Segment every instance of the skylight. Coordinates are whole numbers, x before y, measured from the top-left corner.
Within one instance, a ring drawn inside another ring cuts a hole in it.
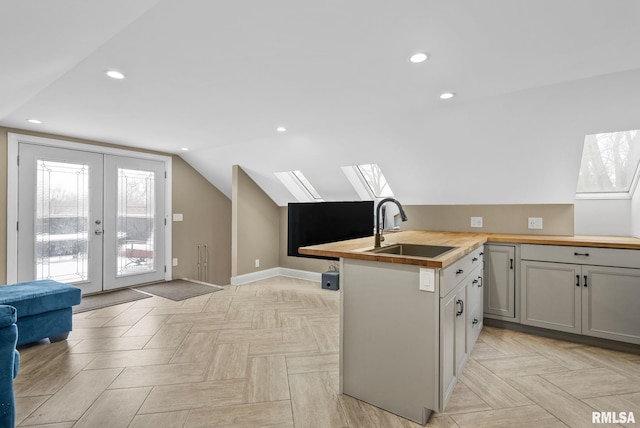
[[[298,170],[282,172],[276,172],[275,175],[299,202],[305,202],[322,201],[323,199],[302,172]]]
[[[308,193],[315,199],[322,199],[318,192],[315,189],[311,184],[308,179],[304,176],[302,172],[298,170],[293,170],[295,171],[291,171],[291,172],[296,178]]]
[[[368,187],[372,195],[376,198],[393,197],[394,195],[380,167],[376,164],[365,164],[361,165],[357,165],[357,170]]]
[[[587,135],[585,139],[577,189],[577,196],[588,197],[630,197],[638,179],[638,167],[640,163],[640,129],[627,131]]]

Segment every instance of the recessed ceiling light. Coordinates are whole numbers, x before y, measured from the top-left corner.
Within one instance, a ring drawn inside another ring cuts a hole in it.
[[[43,122],[39,120],[34,118],[29,118],[31,119],[25,119],[30,123],[36,124],[40,124]]]
[[[108,70],[105,72],[107,76],[113,79],[115,79],[120,80],[125,78],[125,75],[122,73],[118,71],[114,70]]]
[[[415,63],[420,63],[425,61],[429,58],[429,54],[427,53],[420,52],[413,54],[409,59],[410,62]]]
[[[280,126],[276,128],[277,131],[283,133],[287,131],[287,128],[283,126]]]
[[[451,92],[445,92],[440,95],[440,99],[446,100],[444,99],[450,99],[454,97],[455,95],[455,93]]]
[[[189,151],[189,148],[184,147],[179,150],[186,152]]]

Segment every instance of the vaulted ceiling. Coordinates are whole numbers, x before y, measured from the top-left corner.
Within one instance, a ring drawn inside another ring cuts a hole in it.
[[[0,31],[0,125],[179,154],[225,194],[231,196],[231,166],[238,163],[281,206],[294,199],[273,173],[301,169],[325,200],[350,200],[358,197],[339,167],[365,163],[379,163],[398,198],[405,204],[573,203],[584,134],[640,128],[640,3],[634,0],[399,0],[328,0],[318,1],[282,0],[113,0],[108,2],[77,0],[0,2],[3,21]],[[412,65],[407,58],[417,51],[430,53],[429,60]],[[111,80],[103,72],[115,68],[127,76],[122,80]],[[441,101],[439,95],[450,90],[457,96]],[[42,124],[30,124],[27,118],[38,118]],[[277,126],[287,127],[287,133],[276,132]]]

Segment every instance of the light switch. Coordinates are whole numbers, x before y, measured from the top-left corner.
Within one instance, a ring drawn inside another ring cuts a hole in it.
[[[424,291],[431,292],[435,292],[435,270],[426,268],[420,268],[419,272],[420,280],[419,286],[419,290]]]
[[[183,214],[181,213],[174,213],[173,216],[173,221],[175,222],[179,222],[183,221]]]

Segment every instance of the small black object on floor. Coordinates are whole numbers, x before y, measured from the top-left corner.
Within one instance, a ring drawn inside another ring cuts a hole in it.
[[[322,274],[322,288],[332,290],[339,290],[339,272],[335,271],[328,271],[323,273]]]

